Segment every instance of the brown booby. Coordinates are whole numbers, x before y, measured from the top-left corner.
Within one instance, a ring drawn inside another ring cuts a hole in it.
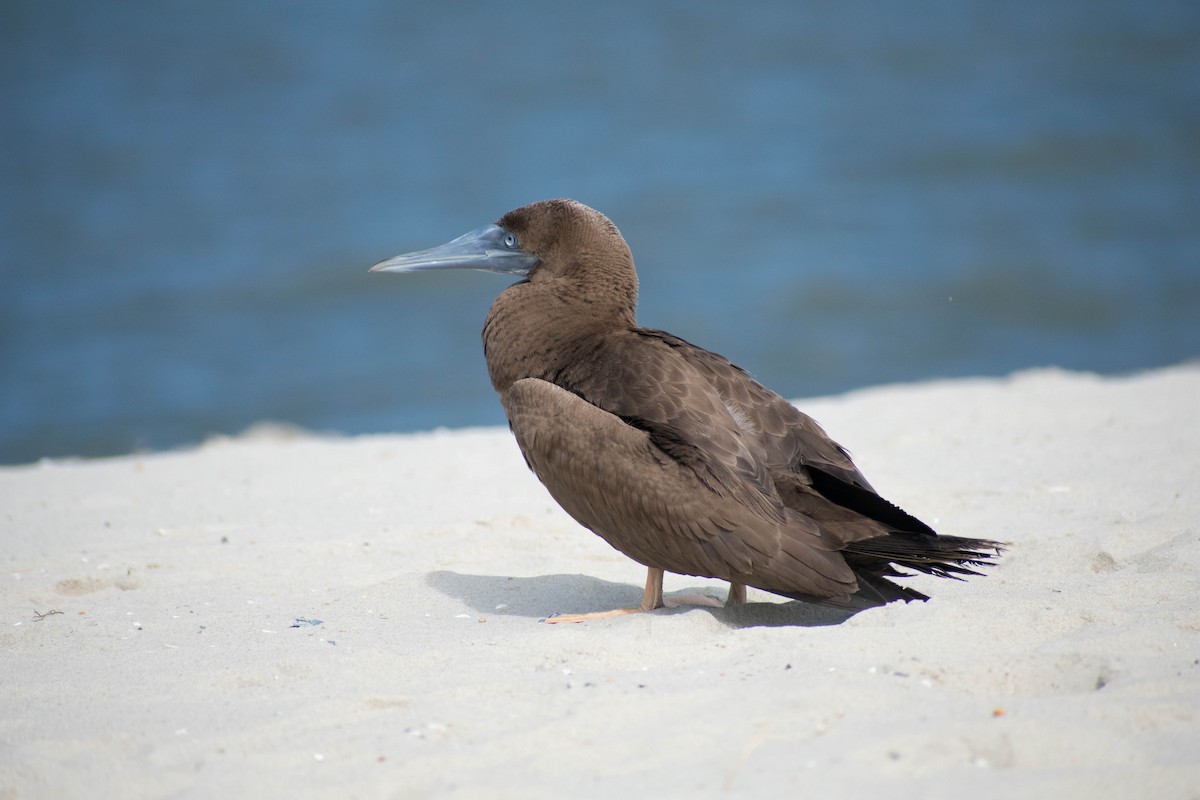
[[[631,251],[615,225],[604,215],[574,200],[560,199],[529,204],[439,247],[389,258],[371,268],[375,273],[464,268],[509,274],[522,279],[501,292],[488,312],[482,334],[487,367],[525,461],[568,515],[649,570],[640,608],[549,619],[557,622],[662,608],[663,572],[729,580],[728,605],[744,602],[746,585],[794,599],[873,604],[929,598],[890,579],[905,576],[896,566],[953,579],[978,573],[1002,548],[996,541],[938,535],[927,525],[882,498],[856,467],[846,450],[828,436],[816,422],[723,357],[663,331],[640,327],[635,319],[638,283]]]

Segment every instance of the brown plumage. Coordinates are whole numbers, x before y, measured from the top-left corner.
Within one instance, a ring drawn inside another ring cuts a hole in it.
[[[527,463],[558,502],[575,519],[650,571],[642,609],[662,606],[662,571],[730,580],[730,603],[743,600],[745,584],[790,598],[827,600],[852,596],[871,603],[928,598],[892,581],[898,566],[947,577],[979,574],[972,567],[988,564],[1001,547],[995,541],[937,536],[929,527],[879,496],[842,448],[811,419],[724,358],[662,331],[636,325],[637,278],[631,252],[616,227],[600,213],[572,200],[550,200],[515,209],[500,220],[438,248],[389,259],[372,270],[400,272],[434,268],[473,268],[519,275],[524,279],[504,290],[491,307],[482,332],[488,371]]]

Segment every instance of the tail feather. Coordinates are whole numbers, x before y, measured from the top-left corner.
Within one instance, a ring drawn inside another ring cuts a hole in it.
[[[860,581],[859,595],[884,603],[896,600],[928,600],[924,594],[891,582],[888,577],[907,577],[907,573],[895,569],[901,567],[939,577],[963,580],[963,576],[983,574],[973,567],[989,567],[1005,548],[1003,543],[991,540],[899,532],[847,544],[842,553]]]

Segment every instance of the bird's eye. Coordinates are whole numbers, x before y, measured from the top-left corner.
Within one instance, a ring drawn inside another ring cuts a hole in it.
[[[510,233],[506,233],[503,239],[504,244],[507,248],[511,249],[515,249],[517,246],[517,238],[514,234]]]

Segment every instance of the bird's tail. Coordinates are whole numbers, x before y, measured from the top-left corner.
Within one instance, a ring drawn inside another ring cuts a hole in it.
[[[940,577],[962,580],[964,576],[983,574],[973,568],[990,566],[1006,546],[999,541],[917,533],[894,532],[887,535],[849,543],[842,552],[859,579],[861,596],[881,604],[899,600],[928,600],[927,596],[913,589],[893,583],[889,578],[910,576],[895,567],[901,567]]]

